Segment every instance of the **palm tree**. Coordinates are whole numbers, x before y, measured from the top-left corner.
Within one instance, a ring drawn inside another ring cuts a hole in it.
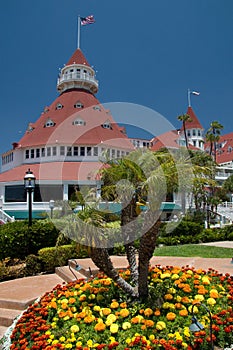
[[[182,121],[182,126],[183,126],[185,141],[186,147],[188,150],[188,142],[186,130],[186,124],[187,122],[191,122],[192,120],[188,114],[183,114],[181,115],[180,115],[177,117],[179,121]]]
[[[213,121],[212,123],[211,121],[210,127],[207,131],[206,136],[206,141],[209,142],[210,142],[210,149],[209,153],[212,157],[213,156],[214,161],[216,162],[216,158],[217,154],[216,155],[217,142],[218,142],[220,138],[221,130],[223,129],[223,125],[222,125],[217,121]]]

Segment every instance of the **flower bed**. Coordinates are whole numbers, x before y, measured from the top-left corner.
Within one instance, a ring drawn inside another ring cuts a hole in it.
[[[26,310],[17,322],[11,334],[11,344],[8,349],[45,349],[49,350],[62,349],[132,349],[165,349],[169,350],[182,349],[211,349],[210,329],[210,317],[208,313],[206,307],[210,310],[213,324],[212,329],[214,345],[223,348],[233,344],[233,280],[229,274],[223,275],[212,269],[205,271],[186,267],[180,268],[171,266],[167,267],[156,266],[149,269],[149,280],[150,298],[144,304],[131,300],[116,286],[112,280],[102,275],[87,282],[80,280],[57,287],[45,295]],[[204,329],[194,333],[190,332],[189,327],[192,321],[192,309],[199,322],[204,325]],[[125,279],[130,280],[130,272],[127,270],[120,273]],[[200,302],[206,306],[201,308]]]

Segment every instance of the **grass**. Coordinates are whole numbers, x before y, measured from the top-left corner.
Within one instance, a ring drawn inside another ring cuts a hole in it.
[[[185,244],[187,245],[171,246],[164,246],[156,248],[154,254],[156,256],[169,256],[190,257],[215,258],[232,258],[233,256],[233,249],[231,248],[227,248],[211,246],[208,246],[196,244]]]

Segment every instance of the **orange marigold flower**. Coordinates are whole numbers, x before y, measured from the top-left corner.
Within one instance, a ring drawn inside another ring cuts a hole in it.
[[[95,326],[94,329],[97,331],[104,331],[106,329],[106,325],[102,322],[98,322]]]
[[[76,299],[73,297],[69,298],[69,302],[68,300],[69,304],[72,304],[76,302]]]
[[[146,326],[147,327],[153,327],[154,325],[154,321],[152,320],[143,320],[143,322]]]
[[[144,315],[148,317],[152,315],[153,314],[153,310],[150,308],[146,308],[144,311]]]
[[[119,303],[116,301],[112,301],[111,305],[109,306],[114,309],[119,307]]]
[[[169,312],[166,316],[167,320],[170,320],[171,321],[175,319],[176,318],[176,314],[172,312]]]
[[[103,308],[102,311],[103,315],[107,316],[108,315],[111,313],[111,309],[109,308]]]
[[[120,311],[120,316],[123,317],[127,317],[129,314],[129,310],[125,308],[121,310]]]
[[[156,316],[160,316],[161,313],[159,309],[158,309],[154,311],[154,315]]]
[[[167,294],[165,294],[164,297],[165,300],[172,300],[173,299],[173,295],[169,293]]]
[[[183,309],[179,311],[179,315],[182,316],[187,316],[188,315],[188,311],[185,309]]]
[[[127,303],[126,302],[122,302],[121,304],[120,302],[120,307],[122,308],[126,308],[127,307]]]

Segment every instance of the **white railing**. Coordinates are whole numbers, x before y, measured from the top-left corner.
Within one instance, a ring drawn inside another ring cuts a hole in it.
[[[220,206],[220,203],[217,208],[217,213],[223,216],[224,216],[231,221],[233,221],[233,202],[223,202]]]
[[[59,76],[57,83],[59,84],[63,82],[66,82],[71,80],[78,81],[88,81],[94,83],[98,88],[98,81],[93,77],[87,74],[83,73],[84,74],[76,73],[69,73],[67,74],[62,74],[60,78]]]
[[[12,217],[6,213],[1,209],[0,210],[0,221],[3,223],[9,222],[13,222],[15,220],[14,217]]]

